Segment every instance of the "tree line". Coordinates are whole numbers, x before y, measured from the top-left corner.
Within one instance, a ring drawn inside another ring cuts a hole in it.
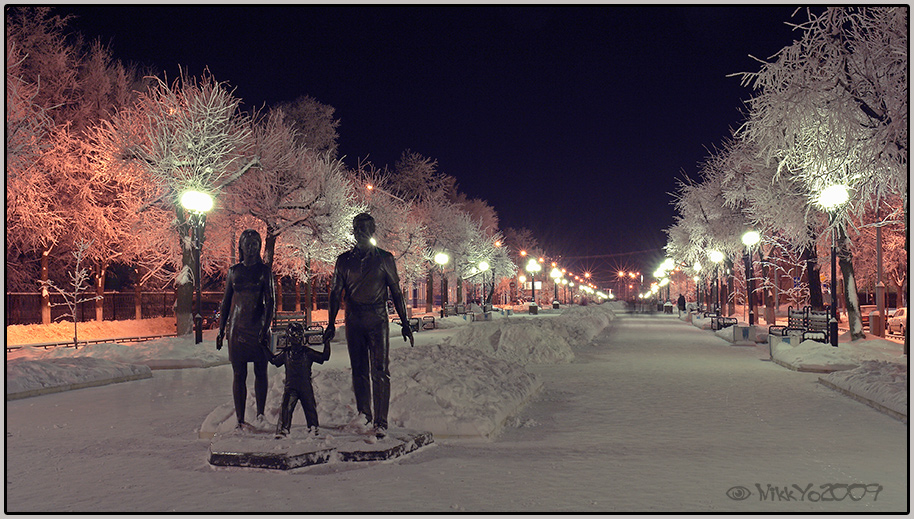
[[[762,272],[757,290],[770,302],[775,271],[787,269],[796,274],[803,272],[805,302],[818,309],[825,306],[819,276],[830,277],[831,247],[836,250],[851,333],[854,339],[864,338],[858,300],[861,272],[866,283],[874,283],[879,260],[885,280],[892,284],[903,298],[907,291],[908,210],[908,7],[833,7],[806,12],[806,21],[792,24],[798,35],[794,42],[768,59],[759,59],[759,71],[736,74],[754,93],[744,109],[745,120],[701,165],[697,180],[684,176],[674,197],[678,215],[668,233],[667,253],[688,273],[706,277],[712,266],[708,259],[708,250],[719,250],[726,257],[725,268],[741,274],[744,280],[759,277],[750,271],[743,274],[739,264],[746,254],[760,255]],[[837,208],[824,208],[819,197],[829,186],[844,186],[850,198]],[[740,239],[749,229],[761,233],[762,242],[749,250]]]
[[[54,280],[64,284],[72,251],[83,248],[83,264],[90,269],[96,294],[103,295],[106,273],[115,266],[132,268],[136,283],[157,290],[173,285],[177,292],[176,313],[179,333],[190,333],[195,264],[190,221],[178,198],[187,189],[201,190],[213,196],[216,206],[206,215],[201,270],[204,279],[219,279],[236,259],[237,238],[243,229],[254,228],[264,237],[264,258],[276,274],[306,284],[331,272],[336,255],[352,245],[352,216],[366,210],[376,218],[378,244],[394,254],[404,285],[433,274],[433,255],[446,251],[451,259],[442,272],[456,279],[460,298],[461,280],[474,275],[480,260],[486,260],[496,280],[513,276],[516,268],[508,250],[541,251],[528,229],[499,229],[497,212],[484,200],[471,199],[459,191],[456,179],[440,171],[435,160],[406,149],[394,165],[377,166],[365,160],[349,168],[337,154],[338,125],[333,108],[307,95],[263,109],[243,112],[232,88],[207,72],[196,78],[183,71],[174,79],[119,62],[106,47],[67,30],[70,20],[45,7],[17,7],[7,12],[7,289],[28,291]],[[101,319],[101,303],[95,317]]]

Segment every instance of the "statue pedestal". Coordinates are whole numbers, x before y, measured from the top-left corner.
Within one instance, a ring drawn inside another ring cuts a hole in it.
[[[373,435],[346,431],[341,427],[320,427],[318,436],[308,435],[306,427],[293,427],[290,436],[276,440],[273,433],[237,432],[216,435],[211,442],[209,460],[210,464],[218,466],[232,466],[286,470],[325,463],[379,461],[398,458],[434,442],[432,433],[398,428],[389,429],[385,438],[379,439]]]

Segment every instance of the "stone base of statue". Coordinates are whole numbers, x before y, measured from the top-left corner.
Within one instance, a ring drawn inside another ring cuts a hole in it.
[[[394,428],[388,430],[386,436],[379,438],[371,431],[354,430],[348,426],[330,426],[318,428],[316,435],[306,427],[293,426],[288,436],[277,439],[274,433],[251,431],[234,431],[230,433],[219,433],[214,436],[210,448],[209,463],[216,466],[230,466],[286,470],[327,463],[384,461],[404,456],[434,442],[431,432]]]

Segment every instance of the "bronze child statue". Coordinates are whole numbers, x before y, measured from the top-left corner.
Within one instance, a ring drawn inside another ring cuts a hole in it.
[[[311,371],[312,363],[322,364],[330,358],[330,348],[329,341],[324,342],[323,352],[319,352],[309,347],[306,343],[302,326],[298,323],[291,323],[286,331],[287,344],[269,361],[277,367],[285,365],[285,376],[284,389],[280,412],[280,419],[277,425],[276,440],[289,436],[293,411],[300,400],[310,434],[317,436],[319,424],[311,378]]]

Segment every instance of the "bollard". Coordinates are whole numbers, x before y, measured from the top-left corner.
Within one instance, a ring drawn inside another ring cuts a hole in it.
[[[870,333],[877,336],[884,336],[884,326],[881,317],[880,313],[878,311],[874,311],[869,314],[869,321]]]

